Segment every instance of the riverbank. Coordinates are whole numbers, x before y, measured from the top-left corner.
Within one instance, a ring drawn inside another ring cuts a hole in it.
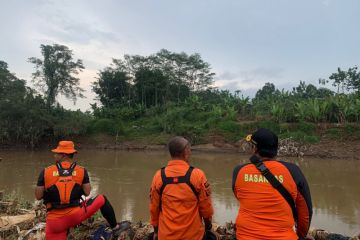
[[[45,239],[45,221],[46,211],[44,206],[39,202],[32,204],[16,201],[13,197],[5,196],[0,191],[0,240],[4,239],[39,240]],[[71,229],[68,236],[68,240],[83,240],[90,239],[97,229],[106,224],[105,221],[100,214],[97,214],[85,221],[81,225]],[[118,240],[149,240],[153,231],[152,226],[147,223],[140,222],[134,223],[129,222],[130,226],[127,230],[120,234]],[[311,229],[308,234],[313,237],[314,240],[360,240],[360,234],[353,237],[346,236],[319,229]],[[228,223],[222,226],[213,223],[213,231],[218,234],[221,240],[236,240],[235,232],[233,223]]]
[[[335,137],[324,134],[317,143],[309,143],[298,141],[291,137],[279,139],[279,157],[311,157],[328,158],[345,159],[360,160],[359,150],[360,148],[360,139],[333,138]],[[75,141],[79,149],[96,149],[103,150],[107,149],[112,150],[141,151],[166,151],[166,142],[172,136],[168,135],[158,136],[152,138],[136,139],[132,140],[116,141],[116,138],[108,135],[97,135],[92,137],[80,138],[76,138]],[[234,142],[229,141],[221,135],[213,135],[207,139],[207,143],[192,145],[192,150],[195,151],[221,153],[234,153],[247,154],[246,144],[241,140]],[[48,149],[56,145],[46,146]]]
[[[316,124],[308,122],[290,123],[280,123],[272,121],[240,121],[221,122],[221,127],[210,129],[203,129],[199,132],[182,129],[181,133],[176,133],[184,136],[190,140],[194,151],[219,152],[246,153],[244,147],[239,140],[259,128],[268,128],[278,134],[280,141],[279,156],[285,156],[300,157],[304,156],[325,158],[350,159],[359,160],[360,158],[357,153],[360,146],[360,124],[356,123],[334,124],[336,123],[322,123]],[[142,150],[164,150],[167,142],[175,133],[171,134],[165,131],[154,130],[150,131],[145,123],[140,122],[126,127],[126,131],[113,133],[104,131],[91,131],[80,134],[72,134],[65,137],[60,137],[52,138],[48,136],[39,142],[35,147],[31,148],[32,144],[26,142],[18,143],[14,143],[6,141],[0,142],[0,150],[46,149],[50,149],[56,146],[58,140],[69,139],[74,141],[78,149],[102,149],[125,150],[137,151]],[[198,129],[194,124],[194,128]]]
[[[360,140],[340,140],[324,137],[317,143],[305,143],[293,140],[292,138],[288,138],[280,140],[279,147],[279,157],[306,157],[329,158],[355,160],[360,160],[359,150],[360,148]],[[105,150],[138,151],[166,151],[166,144],[155,144],[151,141],[139,140],[124,141],[118,142],[114,137],[107,135],[98,135],[84,138],[86,137],[77,137],[73,139],[75,141],[77,149],[82,150],[92,149]],[[240,141],[234,143],[228,142],[224,139],[220,137],[215,137],[211,142],[203,144],[192,145],[192,150],[200,152],[227,153],[235,153],[246,154],[246,147],[244,147]],[[22,145],[0,145],[0,150],[11,151],[29,149]],[[51,143],[43,144],[34,150],[46,150],[54,148],[57,144],[55,141]]]
[[[358,152],[360,148],[360,141],[343,142],[334,140],[327,140],[325,139],[316,144],[306,144],[297,142],[290,139],[285,139],[280,142],[279,151],[279,156],[281,157],[285,156],[290,157],[311,157],[328,158],[360,160],[360,156]],[[100,149],[136,151],[166,151],[166,145],[162,145],[146,144],[141,142],[127,141],[129,142],[114,143],[84,144],[79,141],[79,149]],[[223,153],[236,153],[247,154],[246,149],[243,148],[240,143],[213,142],[215,143],[200,144],[191,146],[193,151]]]

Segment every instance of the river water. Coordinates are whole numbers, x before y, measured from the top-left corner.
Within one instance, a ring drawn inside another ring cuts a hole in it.
[[[148,193],[152,178],[156,170],[165,165],[169,157],[166,152],[141,152],[84,150],[76,156],[79,165],[85,166],[88,170],[93,188],[92,195],[99,193],[105,194],[114,206],[119,220],[126,219],[135,221],[140,220],[149,221],[148,206]],[[343,159],[323,159],[309,158],[301,159],[295,158],[285,160],[293,162],[300,166],[309,183],[313,201],[314,212],[312,226],[343,234],[354,235],[360,233],[360,161]],[[215,212],[215,222],[222,224],[230,221],[234,221],[238,210],[238,201],[234,198],[231,188],[232,169],[238,164],[247,162],[248,156],[235,154],[192,152],[191,165],[201,168],[205,173],[212,187],[213,201]],[[8,152],[2,151],[0,157],[4,160],[0,161],[0,189],[4,189],[8,193],[15,193],[28,200],[34,200],[34,188],[39,173],[44,167],[53,163],[53,157],[51,152],[47,151],[28,152],[24,151]]]

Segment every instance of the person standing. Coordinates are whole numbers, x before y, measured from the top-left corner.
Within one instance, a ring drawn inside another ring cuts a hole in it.
[[[183,239],[200,240],[204,238],[205,230],[210,230],[212,226],[213,207],[212,207],[210,186],[203,171],[189,165],[189,159],[191,155],[191,148],[190,144],[185,138],[177,136],[173,138],[169,141],[168,146],[171,158],[168,162],[167,166],[157,171],[153,178],[150,191],[150,223],[154,228],[154,239],[165,240],[176,240]]]
[[[89,196],[91,190],[91,186],[88,173],[84,167],[78,166],[74,158],[74,154],[78,152],[74,147],[73,141],[60,141],[57,148],[53,149],[55,164],[48,167],[42,170],[38,178],[37,185],[35,189],[35,196],[37,200],[43,199],[47,208],[46,225],[46,240],[66,240],[68,232],[70,228],[80,224],[80,223],[93,215],[99,210],[110,225],[112,233],[116,234],[128,227],[128,223],[118,224],[115,215],[113,207],[104,195],[99,195],[93,198],[81,201],[83,196]]]
[[[251,146],[252,156],[249,163],[236,166],[233,172],[232,187],[235,197],[239,200],[240,206],[236,220],[236,238],[243,240],[268,239],[285,240],[306,239],[310,225],[312,216],[312,205],[310,191],[306,180],[299,167],[294,164],[276,159],[278,148],[278,137],[274,133],[267,129],[262,128],[257,130],[254,134],[246,136],[246,140]]]

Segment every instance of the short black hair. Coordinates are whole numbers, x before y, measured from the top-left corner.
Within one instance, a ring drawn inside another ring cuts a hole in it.
[[[185,139],[186,138],[179,136],[175,136],[177,137],[173,137],[168,143],[168,146],[169,152],[172,158],[179,157],[181,157],[183,153],[186,146],[189,145],[189,141]]]
[[[274,151],[270,151],[263,149],[258,149],[258,152],[261,157],[269,158],[273,158],[277,156],[277,153],[274,153]]]
[[[251,137],[257,148],[258,152],[261,157],[273,158],[277,156],[278,146],[278,136],[270,130],[265,128],[261,128],[257,130],[257,131],[253,133]]]

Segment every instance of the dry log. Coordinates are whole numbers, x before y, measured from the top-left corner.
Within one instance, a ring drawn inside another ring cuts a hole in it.
[[[35,213],[28,213],[30,214],[25,214],[13,216],[1,216],[0,219],[0,232],[9,230],[11,228],[14,226],[17,226],[29,223],[34,221],[35,217]]]

